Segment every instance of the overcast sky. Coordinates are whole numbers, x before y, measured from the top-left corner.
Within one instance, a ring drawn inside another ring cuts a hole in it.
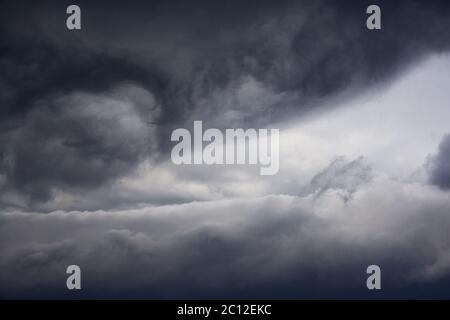
[[[365,25],[367,1],[217,1],[76,1],[82,11],[82,30],[70,31],[65,27],[67,1],[3,1],[0,5],[0,297],[266,298],[371,298],[450,297],[450,89],[450,3],[446,1],[375,1],[382,8],[382,30],[368,31]],[[280,171],[275,176],[260,176],[258,166],[176,166],[170,160],[170,134],[174,128],[191,127],[193,120],[202,120],[204,127],[231,128],[280,128]],[[82,292],[67,291],[65,267],[73,263],[82,267]],[[375,293],[366,289],[366,267],[372,264],[381,266],[383,290]]]

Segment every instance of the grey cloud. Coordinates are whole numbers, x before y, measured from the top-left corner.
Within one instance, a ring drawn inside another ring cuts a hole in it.
[[[443,136],[443,138],[439,146],[439,149],[437,154],[431,157],[427,165],[429,177],[430,182],[435,185],[443,189],[448,190],[450,189],[450,135]]]
[[[359,157],[358,159],[352,161],[348,161],[343,157],[336,157],[327,168],[315,175],[312,179],[307,189],[307,193],[313,193],[319,195],[330,189],[334,189],[341,190],[343,199],[348,200],[351,196],[358,188],[362,184],[369,182],[373,175],[371,171],[371,167],[363,157]]]
[[[304,191],[288,172],[278,181],[251,178],[251,172],[174,168],[160,160],[167,155],[170,129],[189,125],[193,119],[205,120],[205,127],[268,126],[333,107],[336,99],[344,99],[389,82],[419,60],[433,53],[447,52],[450,44],[450,5],[448,1],[377,1],[382,8],[383,30],[371,32],[365,29],[367,1],[210,1],[78,1],[83,11],[83,30],[69,33],[64,26],[66,2],[1,1],[0,10],[0,296],[4,298],[25,297],[220,298],[313,298],[374,297],[365,289],[366,266],[379,263],[383,271],[383,290],[379,297],[449,297],[450,271],[448,227],[450,206],[448,192],[425,184],[390,180],[375,176],[364,159],[346,160],[339,158],[316,175]],[[444,139],[437,155],[432,158],[431,182],[448,190],[448,138]],[[65,267],[77,263],[83,270],[83,290],[78,294],[65,289]],[[139,170],[147,161],[161,165]],[[251,197],[272,192],[292,194]],[[88,207],[91,211],[64,211]]]
[[[367,297],[365,268],[371,264],[381,265],[383,272],[383,297],[448,297],[449,263],[447,229],[450,205],[448,196],[439,190],[415,183],[408,184],[386,179],[378,179],[359,188],[349,201],[344,201],[331,190],[324,192],[319,198],[286,196],[272,196],[250,199],[234,199],[111,212],[56,212],[44,215],[29,213],[4,213],[0,215],[1,263],[0,290],[3,297],[33,297],[66,296],[64,272],[67,264],[79,264],[83,271],[83,297],[137,297],[178,298],[245,297],[249,298],[276,297]],[[413,287],[421,285],[421,291],[410,291]],[[9,276],[13,274],[21,275],[17,278]]]
[[[42,101],[52,100],[56,96],[69,96],[75,92],[100,95],[124,83],[133,83],[151,92],[160,109],[158,116],[152,119],[156,138],[153,143],[163,153],[170,149],[169,134],[173,128],[187,125],[192,119],[202,119],[210,126],[254,126],[267,125],[302,115],[325,104],[331,98],[341,94],[354,96],[356,88],[360,91],[384,83],[427,54],[447,51],[450,43],[448,35],[450,6],[447,1],[378,1],[383,11],[383,27],[382,31],[370,32],[365,28],[366,10],[369,1],[347,1],[343,4],[332,1],[276,1],[225,2],[217,1],[170,2],[158,1],[116,2],[106,1],[81,1],[84,27],[78,34],[65,30],[65,3],[46,1],[38,3],[4,1],[2,5],[2,17],[0,63],[1,142],[4,146],[20,142],[11,140],[15,128],[29,125],[30,114],[49,112],[41,117],[50,119],[53,115]],[[66,184],[98,186],[137,166],[134,156],[129,162],[114,151],[127,147],[102,148],[92,153],[92,137],[86,137],[86,130],[76,128],[81,132],[73,132],[76,147],[89,164],[101,157],[120,163],[120,169],[103,172],[111,178],[90,179],[90,174],[84,175],[87,183],[75,182],[82,179],[67,179]],[[41,180],[32,175],[22,174],[13,181],[19,189],[25,190]],[[58,153],[67,148],[53,150],[53,158],[59,159],[61,167],[68,158]],[[37,166],[44,167],[50,154],[36,158]],[[46,138],[38,132],[33,131],[34,138],[38,141]],[[42,199],[47,199],[44,185]],[[23,152],[14,156],[20,159]],[[63,173],[59,180],[66,179]]]
[[[151,93],[139,87],[129,85],[116,88],[102,95],[96,95],[84,93],[76,93],[38,102],[39,106],[30,111],[24,119],[22,125],[9,132],[7,141],[3,145],[2,164],[3,174],[7,181],[9,187],[29,195],[31,201],[48,200],[54,189],[69,190],[88,190],[129,171],[144,158],[149,156],[155,143],[155,133],[147,122],[151,120],[152,112],[156,117],[159,110]]]

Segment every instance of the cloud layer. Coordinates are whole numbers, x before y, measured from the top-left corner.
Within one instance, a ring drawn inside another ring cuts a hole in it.
[[[382,30],[370,31],[365,28],[367,1],[202,1],[77,1],[82,10],[82,30],[74,32],[65,29],[66,3],[59,1],[2,1],[0,5],[0,298],[22,297],[257,298],[381,298],[450,297],[450,241],[448,236],[450,205],[449,73],[450,9],[449,1],[376,1],[382,9]],[[260,177],[254,167],[174,166],[169,159],[171,129],[190,127],[193,120],[201,120],[207,128],[281,128],[280,173],[273,177]],[[65,268],[74,263],[82,268],[82,292],[69,292],[65,286]],[[382,267],[382,292],[370,292],[365,288],[366,268],[373,263]]]
[[[78,294],[87,297],[150,297],[154,298],[269,297],[299,298],[312,297],[378,297],[447,296],[448,292],[433,291],[420,293],[413,290],[418,285],[425,287],[432,281],[440,281],[442,288],[448,283],[450,266],[448,230],[450,206],[448,194],[435,188],[415,183],[406,184],[380,177],[360,186],[349,201],[340,197],[345,188],[338,187],[330,188],[318,195],[312,194],[300,197],[283,195],[254,198],[221,200],[111,212],[55,212],[44,215],[32,213],[1,214],[1,296],[30,297],[52,297],[69,295],[65,288],[65,266],[78,263],[83,271],[83,292]],[[374,263],[381,266],[383,273],[383,292],[371,296],[365,287],[366,267]]]

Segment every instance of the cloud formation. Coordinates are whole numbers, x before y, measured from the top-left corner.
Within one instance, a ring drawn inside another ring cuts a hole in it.
[[[5,150],[4,146],[23,143],[14,132],[19,127],[39,141],[47,139],[47,130],[30,132],[30,119],[38,113],[42,119],[53,119],[55,110],[66,108],[73,96],[80,93],[98,100],[122,84],[132,84],[147,91],[152,97],[147,110],[140,112],[141,122],[145,123],[150,118],[156,132],[150,149],[165,153],[171,147],[167,142],[171,129],[189,124],[194,119],[201,119],[212,127],[251,127],[271,124],[301,116],[312,110],[326,108],[328,100],[340,95],[340,100],[375,85],[381,85],[421,58],[431,53],[446,51],[450,45],[449,20],[450,5],[445,1],[382,1],[378,4],[383,8],[383,30],[371,33],[365,27],[367,1],[351,1],[341,4],[331,1],[255,1],[245,2],[195,1],[188,3],[177,1],[169,3],[158,1],[114,2],[108,1],[80,2],[83,14],[83,29],[78,32],[69,32],[63,27],[66,18],[64,3],[47,1],[37,4],[5,0],[2,5],[0,94],[2,158],[14,163],[1,168],[5,183],[37,199],[49,200],[49,189],[59,187],[60,183],[49,184],[48,179],[37,178],[20,159],[29,155],[21,145]],[[90,164],[84,174],[76,172],[74,180],[55,170],[56,179],[76,189],[80,186],[99,187],[137,166],[136,151],[124,157],[124,145],[112,145],[113,139],[93,152],[93,142],[99,139],[96,132],[74,125],[71,135],[77,146],[51,148],[52,157],[59,167],[71,167],[67,151],[91,164],[98,161],[100,156],[111,161],[100,177],[93,175]],[[49,156],[45,148],[36,151],[36,167],[45,168]],[[49,108],[56,100],[66,105]],[[157,114],[151,112],[154,104],[160,106]],[[89,115],[87,122],[96,121],[95,116]],[[122,144],[122,139],[115,139],[115,144]],[[43,189],[37,196],[36,189]]]
[[[213,297],[281,297],[288,298],[311,297],[344,297],[369,296],[365,287],[365,267],[374,263],[381,266],[383,273],[383,291],[378,297],[414,297],[419,293],[412,290],[417,284],[425,288],[434,281],[440,281],[442,289],[448,284],[450,268],[448,232],[450,199],[446,193],[434,188],[416,183],[405,184],[379,177],[358,187],[351,199],[344,201],[339,193],[340,187],[328,189],[318,196],[309,195],[301,197],[281,195],[242,199],[230,199],[120,211],[74,212],[54,212],[43,215],[32,213],[17,213],[1,214],[1,295],[18,297],[65,296],[69,293],[64,288],[65,266],[78,263],[83,271],[83,292],[78,294],[87,297],[150,297],[154,298]],[[422,291],[421,295],[448,296],[448,291],[438,292],[435,288],[429,292]]]
[[[430,182],[445,190],[450,190],[450,135],[443,136],[443,138],[439,146],[439,149],[437,154],[431,157],[429,164],[428,162],[429,170],[429,174]]]
[[[10,131],[3,145],[2,168],[9,186],[29,196],[31,200],[49,200],[53,189],[73,191],[82,190],[87,191],[128,172],[143,159],[149,157],[156,140],[154,131],[145,119],[151,119],[152,113],[157,115],[158,110],[152,94],[142,88],[133,86],[114,88],[111,92],[100,95],[95,95],[84,93],[74,93],[52,99],[36,102],[39,106],[30,111],[22,121],[20,126]]]
[[[448,227],[450,223],[450,137],[445,135],[436,154],[427,161],[424,180],[406,177],[422,163],[446,129],[448,73],[441,72],[450,65],[448,59],[435,59],[426,65],[419,62],[448,52],[450,44],[450,3],[446,1],[376,1],[382,9],[382,30],[372,31],[365,29],[367,1],[176,1],[77,1],[82,9],[82,30],[70,33],[65,27],[66,3],[53,1],[28,2],[14,0],[0,3],[0,297],[74,297],[213,298],[312,298],[375,297],[365,288],[366,266],[380,264],[383,274],[383,290],[376,297],[449,297],[450,269]],[[175,128],[191,126],[193,120],[202,120],[206,128],[286,127],[279,175],[268,179],[253,175],[252,168],[176,167],[169,162],[170,132]],[[82,292],[68,292],[65,287],[67,265],[78,264],[83,269]],[[385,95],[380,95],[412,67],[428,70]],[[364,93],[377,97],[369,101]]]

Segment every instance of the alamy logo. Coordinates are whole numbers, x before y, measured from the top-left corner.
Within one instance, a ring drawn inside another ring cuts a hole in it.
[[[66,12],[67,14],[71,14],[69,15],[66,21],[66,25],[69,30],[80,30],[81,28],[81,10],[79,6],[75,5],[71,5],[67,7]]]
[[[366,271],[370,276],[367,278],[366,285],[369,290],[373,290],[375,289],[380,290],[381,288],[381,268],[377,265],[371,265],[369,266],[368,266]]]
[[[260,175],[275,175],[279,169],[279,129],[226,129],[224,134],[219,129],[213,128],[209,128],[203,132],[203,128],[202,121],[194,121],[193,140],[190,132],[184,128],[180,128],[173,131],[170,140],[179,142],[173,148],[171,154],[172,162],[177,165],[185,164],[230,165],[236,164],[241,165],[248,164],[253,165],[260,164]]]
[[[80,290],[81,288],[81,270],[79,266],[77,265],[71,265],[67,267],[66,272],[66,273],[71,275],[66,279],[66,285],[69,290],[73,290],[75,289]]]
[[[380,30],[381,28],[381,10],[379,6],[375,5],[371,5],[367,8],[366,13],[371,15],[367,18],[366,25],[369,30]]]

